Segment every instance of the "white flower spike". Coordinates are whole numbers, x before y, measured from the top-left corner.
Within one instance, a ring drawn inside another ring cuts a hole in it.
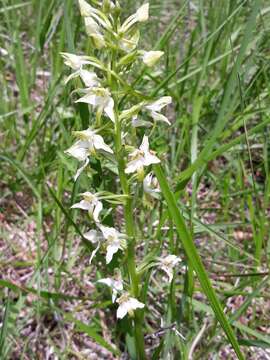
[[[146,52],[147,51],[143,52],[142,59],[145,65],[148,65],[146,66],[150,67],[154,66],[159,59],[164,55],[164,52],[162,51],[150,51]]]
[[[84,161],[84,164],[78,169],[76,174],[74,178],[75,182],[79,176],[88,164],[89,162],[88,156],[92,155],[96,157],[96,151],[104,151],[112,154],[113,150],[105,143],[101,135],[99,135],[94,131],[90,129],[79,131],[74,132],[75,136],[76,136],[80,139],[68,149],[64,152],[75,158],[80,162]]]
[[[114,303],[116,299],[118,293],[123,291],[123,283],[120,272],[118,272],[115,277],[116,278],[105,278],[98,280],[98,283],[100,283],[104,284],[108,286],[112,289],[112,302]]]
[[[88,91],[86,95],[76,101],[76,102],[80,102],[89,104],[93,106],[94,108],[97,107],[97,112],[100,113],[105,112],[106,115],[114,122],[115,122],[114,106],[114,101],[110,93],[107,89],[96,87],[98,88],[93,88]]]
[[[119,232],[114,228],[101,225],[99,227],[102,233],[104,238],[106,241],[106,251],[107,249],[106,258],[106,264],[110,263],[112,259],[114,254],[119,250],[121,250],[125,249],[126,245],[125,235]]]
[[[173,278],[173,270],[176,265],[180,262],[181,262],[181,259],[175,255],[167,255],[167,256],[163,258],[159,258],[159,262],[158,263],[160,267],[160,269],[164,271],[168,276],[170,284]]]
[[[168,105],[172,102],[172,98],[169,96],[163,96],[165,97],[161,97],[160,99],[145,106],[146,110],[149,111],[151,117],[156,121],[161,121],[171,125],[170,121],[167,119],[168,118],[159,112],[164,108],[164,107]]]
[[[99,216],[103,208],[103,203],[99,200],[97,195],[90,192],[85,192],[81,194],[83,196],[83,200],[71,206],[72,209],[78,209],[87,210],[89,214],[93,219],[96,223],[100,223]]]
[[[129,156],[131,160],[127,163],[127,166],[124,172],[128,174],[132,173],[137,172],[139,175],[143,173],[143,170],[145,166],[150,166],[148,165],[160,163],[160,160],[155,156],[151,150],[149,150],[149,144],[148,137],[144,135],[143,140],[141,146],[130,154]]]
[[[117,310],[117,318],[120,319],[124,318],[128,313],[130,316],[134,316],[134,310],[144,308],[145,305],[137,300],[136,298],[130,297],[131,296],[127,293],[125,293],[119,298],[115,301],[119,304],[119,306]]]

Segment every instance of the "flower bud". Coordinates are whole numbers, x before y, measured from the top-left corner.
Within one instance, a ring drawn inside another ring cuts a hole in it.
[[[84,0],[78,0],[80,9],[81,16],[84,17],[88,17],[92,15],[93,10],[91,5],[89,4]]]
[[[162,51],[147,51],[149,52],[144,52],[143,55],[142,59],[144,63],[145,64],[150,67],[151,67],[156,64],[156,63],[164,54],[164,52]]]
[[[143,5],[136,11],[137,21],[140,22],[144,22],[148,20],[149,16],[149,3],[147,3]]]

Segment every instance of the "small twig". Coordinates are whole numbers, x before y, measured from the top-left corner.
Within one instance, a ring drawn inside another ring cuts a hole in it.
[[[206,320],[203,326],[193,341],[190,348],[188,355],[188,360],[192,360],[193,356],[193,353],[196,347],[200,341],[207,327],[208,323],[208,321]]]
[[[146,336],[145,335],[145,340],[152,339],[154,338],[163,336],[166,331],[170,330],[175,331],[177,335],[181,337],[181,338],[185,340],[185,339],[181,333],[176,329],[176,323],[174,323],[170,325],[165,327],[162,327],[155,332]]]

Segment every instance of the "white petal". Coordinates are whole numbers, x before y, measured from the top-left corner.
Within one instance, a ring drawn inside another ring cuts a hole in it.
[[[117,230],[111,227],[107,227],[107,226],[100,225],[99,227],[102,232],[103,235],[105,239],[108,239],[108,237],[117,237],[118,235],[119,234]]]
[[[110,153],[113,153],[113,150],[106,144],[105,143],[103,138],[101,137],[103,136],[98,135],[94,135],[93,142],[94,140],[94,147],[98,150],[102,149],[103,150]]]
[[[144,22],[148,20],[149,16],[149,3],[145,3],[147,4],[143,4],[136,12],[137,21],[140,22]]]
[[[83,200],[79,201],[81,202],[75,204],[70,207],[73,209],[78,209],[87,210],[89,211],[92,207],[91,203],[87,201]]]
[[[114,105],[114,101],[111,97],[110,99],[109,97],[108,104],[105,106],[104,111],[110,119],[114,122],[115,122]]]
[[[92,93],[90,93],[86,94],[86,95],[82,97],[75,101],[77,102],[75,103],[80,102],[85,103],[95,106],[97,105],[97,97],[96,95]]]
[[[154,155],[153,156],[150,152],[146,154],[144,158],[144,165],[147,166],[152,165],[150,164],[155,164],[160,163],[160,159]]]
[[[130,297],[127,302],[126,305],[128,309],[134,310],[138,308],[144,308],[145,305],[144,304],[140,302],[135,298]]]
[[[118,291],[122,291],[123,289],[123,283],[121,278],[114,281],[114,288]]]
[[[88,64],[90,63],[86,56],[81,56],[69,53],[63,52],[61,52],[61,54],[64,59],[65,64],[75,70],[79,70],[83,65]]]
[[[80,141],[79,141],[74,144],[68,149],[64,152],[70,155],[80,161],[85,161],[87,158],[89,154],[89,150],[87,146],[86,147],[87,143]]]
[[[91,5],[89,4],[84,0],[79,0],[79,4],[81,15],[82,16],[84,17],[91,16],[91,15],[93,11]]]
[[[104,284],[110,287],[111,288],[113,287],[113,283],[114,281],[110,278],[104,278],[97,281],[98,282]]]
[[[127,165],[125,169],[125,173],[128,174],[133,173],[139,171],[143,169],[143,164],[144,164],[142,160],[143,159],[136,159],[138,160],[133,160],[127,163]]]
[[[143,185],[144,191],[149,194],[158,193],[160,192],[160,189],[156,186],[158,186],[157,179],[155,178],[153,178],[153,174],[151,172],[144,178]]]
[[[103,208],[103,205],[101,201],[98,201],[98,202],[95,207],[93,213],[93,217],[94,221],[98,223],[100,222],[99,219],[99,215]]]
[[[81,78],[87,88],[88,86],[89,88],[94,87],[99,85],[99,81],[97,75],[93,72],[87,71],[89,70],[85,70],[81,69],[79,73]]]
[[[93,141],[93,136],[94,138],[95,132],[90,128],[88,128],[88,129],[80,131],[74,131],[74,135],[80,138],[85,141]]]
[[[80,175],[87,166],[89,163],[89,159],[87,158],[83,165],[78,169],[74,177],[74,181],[76,182],[76,181]]]
[[[149,150],[149,141],[147,136],[145,134],[142,141],[142,142],[140,146],[140,150],[141,150],[145,153],[147,153]]]
[[[113,289],[112,294],[112,303],[114,303],[116,299],[118,293],[116,289]]]
[[[101,238],[100,233],[98,231],[94,230],[91,230],[83,234],[84,238],[85,238],[90,241],[90,242],[94,244],[99,242]]]
[[[116,313],[117,318],[121,319],[126,316],[128,311],[127,310],[126,305],[127,304],[124,303],[120,304],[117,310],[117,315]]]
[[[80,71],[76,71],[72,73],[66,78],[65,83],[66,84],[72,79],[78,77],[80,75]]]
[[[160,113],[153,111],[151,111],[150,114],[152,118],[156,121],[159,121],[167,123],[168,125],[172,125],[171,124],[167,117]]]
[[[96,254],[99,249],[101,244],[100,243],[99,241],[98,244],[95,250],[94,249],[91,255],[89,260],[89,264],[91,264],[92,260]]]
[[[164,96],[154,102],[151,103],[145,106],[146,108],[147,109],[151,111],[156,111],[158,112],[163,108],[172,102],[172,98],[169,96]]]
[[[118,244],[115,243],[107,246],[106,260],[106,264],[110,263],[112,259],[114,254],[117,253],[117,252],[120,248],[120,243]]]
[[[144,52],[143,57],[142,59],[145,64],[150,67],[154,65],[164,54],[164,52],[162,51],[147,51],[149,52]]]

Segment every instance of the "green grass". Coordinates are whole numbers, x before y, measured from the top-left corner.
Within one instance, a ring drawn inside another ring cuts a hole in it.
[[[137,235],[144,245],[138,244],[139,269],[143,269],[162,249],[180,256],[187,270],[179,268],[171,288],[155,271],[141,278],[146,305],[145,326],[146,347],[155,359],[206,359],[222,358],[232,345],[240,358],[256,359],[255,355],[269,356],[269,231],[269,144],[270,10],[268,2],[263,0],[210,0],[178,1],[152,0],[151,17],[141,31],[141,48],[165,51],[161,66],[154,69],[134,69],[128,82],[139,92],[152,97],[167,95],[173,96],[173,107],[167,111],[173,126],[158,125],[151,135],[151,145],[162,159],[162,166],[154,169],[164,197],[160,203],[148,206],[142,201],[135,219],[139,231]],[[90,246],[81,235],[87,227],[86,220],[68,209],[80,193],[91,187],[98,190],[109,187],[116,193],[120,188],[112,181],[111,168],[101,169],[99,161],[91,161],[91,170],[74,185],[72,178],[77,164],[63,153],[72,142],[71,131],[86,128],[90,117],[87,107],[74,105],[73,84],[65,88],[63,79],[67,73],[59,53],[63,51],[91,52],[91,45],[84,35],[84,28],[75,2],[55,0],[32,1],[3,0],[0,9],[0,165],[0,305],[0,357],[4,359],[33,359],[36,352],[33,338],[39,341],[61,359],[84,358],[85,342],[80,340],[80,346],[74,347],[75,338],[88,339],[117,356],[121,352],[134,353],[134,339],[125,334],[130,322],[117,323],[114,316],[115,310],[105,289],[94,284],[104,272],[104,265],[89,265]],[[122,2],[127,16],[141,3],[126,1]],[[33,339],[28,338],[26,330],[31,324]],[[106,219],[110,225],[114,219],[109,213]],[[126,99],[121,102],[124,109]],[[30,224],[34,230],[29,232]]]

